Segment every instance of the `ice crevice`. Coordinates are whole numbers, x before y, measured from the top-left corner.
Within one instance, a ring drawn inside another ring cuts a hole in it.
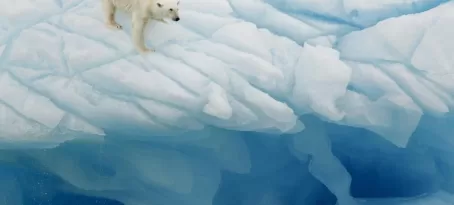
[[[400,0],[388,1],[352,0],[181,0],[181,22],[165,24],[152,22],[146,31],[146,43],[158,51],[145,55],[138,54],[132,46],[130,17],[120,11],[116,17],[124,29],[117,32],[104,26],[99,0],[17,0],[13,2],[0,2],[0,166],[0,205],[70,204],[74,200],[85,204],[134,205],[164,204],[195,205],[355,205],[359,204],[420,205],[446,205],[454,203],[453,118],[454,96],[454,45],[452,25],[454,18],[454,2],[445,0]]]

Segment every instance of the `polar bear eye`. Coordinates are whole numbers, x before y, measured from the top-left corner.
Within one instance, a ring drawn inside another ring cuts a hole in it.
[[[173,9],[171,8],[168,10],[173,11]]]

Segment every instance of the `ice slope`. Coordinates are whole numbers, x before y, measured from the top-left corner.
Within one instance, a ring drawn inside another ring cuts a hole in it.
[[[439,0],[209,0],[185,0],[181,2],[181,22],[168,24],[154,23],[147,29],[147,43],[157,49],[156,53],[140,55],[131,47],[129,15],[118,13],[118,22],[124,26],[124,31],[109,30],[104,26],[99,0],[18,0],[0,2],[0,149],[1,205],[42,204],[70,204],[58,201],[64,194],[76,194],[74,201],[80,201],[83,195],[112,200],[110,204],[141,205],[157,204],[202,205],[255,204],[259,205],[302,204],[308,205],[333,204],[446,205],[454,203],[453,117],[454,95],[454,45],[452,23],[454,19],[454,2]]]

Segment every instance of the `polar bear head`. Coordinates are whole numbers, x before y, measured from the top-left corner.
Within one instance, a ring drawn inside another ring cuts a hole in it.
[[[159,17],[165,18],[169,18],[173,20],[174,21],[178,21],[180,20],[179,13],[179,5],[180,1],[178,0],[157,0],[156,2],[157,10],[156,12]]]

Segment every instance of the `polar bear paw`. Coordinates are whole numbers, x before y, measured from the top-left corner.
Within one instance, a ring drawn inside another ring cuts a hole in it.
[[[108,28],[114,29],[117,30],[121,30],[122,28],[122,26],[115,22],[110,22],[106,24]]]

